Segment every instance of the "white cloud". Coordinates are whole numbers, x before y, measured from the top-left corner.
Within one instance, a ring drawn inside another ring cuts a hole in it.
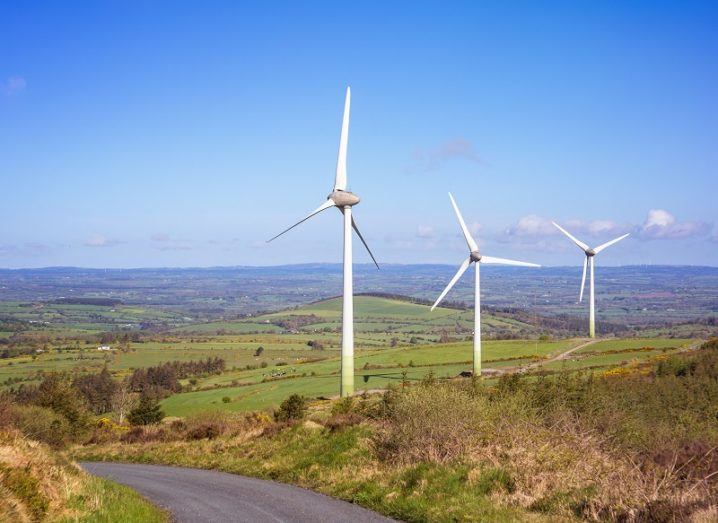
[[[92,247],[102,247],[107,246],[108,241],[106,237],[100,234],[92,234],[85,242],[85,246]]]
[[[639,233],[641,238],[648,239],[677,239],[704,236],[710,233],[711,226],[703,222],[690,221],[680,222],[668,211],[661,209],[650,209],[644,222],[640,228]]]
[[[419,225],[417,231],[417,237],[425,239],[432,239],[436,237],[435,229],[431,226]]]
[[[114,239],[109,239],[103,235],[98,233],[93,233],[83,244],[88,247],[110,247],[124,243],[123,241]]]
[[[8,77],[5,81],[0,84],[0,91],[6,96],[11,96],[19,94],[25,90],[27,83],[25,79],[20,76],[15,75]]]
[[[460,158],[470,162],[478,164],[482,161],[478,153],[471,142],[463,138],[458,138],[441,143],[437,147],[428,148],[417,148],[413,154],[412,163],[409,170],[415,170],[432,171],[439,168],[451,159]]]
[[[557,230],[552,224],[551,220],[534,214],[521,217],[516,223],[512,225],[506,230],[506,234],[510,236],[517,236],[521,237],[526,236],[544,236],[556,234]]]

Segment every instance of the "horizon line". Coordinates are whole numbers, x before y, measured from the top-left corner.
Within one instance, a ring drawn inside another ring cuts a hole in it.
[[[257,269],[280,268],[295,268],[313,266],[341,266],[342,262],[307,262],[303,263],[266,265],[242,265],[170,266],[119,267],[98,267],[67,265],[28,267],[0,267],[0,271],[18,271],[73,270],[110,271],[159,270],[206,270],[229,269]],[[619,265],[601,264],[602,268],[660,267],[685,268],[699,268],[718,269],[718,265],[672,264],[631,264]],[[400,263],[383,263],[381,267],[404,267],[453,266],[452,263],[416,263],[412,264]],[[533,269],[574,268],[581,265],[565,265],[543,265]],[[355,267],[374,267],[373,263],[353,263]],[[521,267],[496,266],[495,268],[504,269],[521,269]]]

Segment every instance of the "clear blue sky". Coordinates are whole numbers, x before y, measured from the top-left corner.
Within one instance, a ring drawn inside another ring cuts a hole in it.
[[[330,210],[268,246],[263,241],[320,204],[332,188],[345,86],[352,86],[352,114],[349,145],[349,186],[363,198],[354,214],[380,262],[460,262],[465,250],[446,193],[451,189],[486,253],[548,264],[580,264],[580,253],[547,222],[553,218],[592,245],[630,230],[632,237],[604,252],[598,264],[668,263],[718,265],[716,190],[718,186],[718,4],[714,2],[248,2],[122,2],[7,2],[0,6],[0,224],[0,268],[69,265],[104,267],[254,265],[340,260],[340,213]],[[369,261],[355,242],[356,262]]]

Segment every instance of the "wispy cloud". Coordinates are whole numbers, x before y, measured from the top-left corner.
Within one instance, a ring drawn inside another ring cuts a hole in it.
[[[417,229],[416,237],[424,239],[432,239],[436,237],[436,232],[434,227],[426,225],[419,225]]]
[[[26,89],[27,83],[25,79],[20,76],[14,75],[9,77],[4,81],[0,85],[0,91],[3,95],[8,96],[12,96],[17,95],[21,93]]]
[[[123,241],[115,239],[110,239],[103,235],[98,233],[94,233],[83,243],[87,247],[97,248],[102,247],[110,247],[118,245],[124,243]]]
[[[174,239],[169,234],[160,232],[151,235],[150,240],[155,248],[161,251],[186,251],[194,249],[189,241]]]
[[[417,148],[414,152],[409,170],[433,171],[439,168],[452,159],[461,159],[478,164],[483,161],[471,142],[463,138],[457,138],[442,143],[435,147],[427,148]]]
[[[150,236],[151,241],[161,243],[167,242],[171,241],[171,238],[169,234],[165,233],[155,233]]]

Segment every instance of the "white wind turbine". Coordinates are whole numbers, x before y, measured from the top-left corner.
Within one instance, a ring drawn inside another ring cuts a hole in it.
[[[587,265],[590,265],[590,278],[589,335],[590,338],[595,338],[595,304],[594,281],[594,256],[611,245],[612,245],[627,237],[630,233],[625,234],[619,237],[591,249],[587,244],[580,241],[556,223],[552,223],[586,254],[583,264],[582,278],[580,291],[579,302],[581,302],[583,297],[586,279]]]
[[[469,249],[469,256],[461,265],[455,275],[433,305],[431,309],[433,311],[468,268],[471,263],[475,263],[475,280],[474,299],[475,303],[474,326],[473,353],[473,376],[481,376],[481,340],[480,317],[480,264],[496,264],[531,267],[540,267],[540,265],[531,263],[512,260],[481,255],[477,244],[470,234],[453,196],[449,193],[450,199]]]
[[[341,374],[341,384],[340,393],[342,397],[351,395],[354,389],[353,296],[352,265],[352,228],[354,229],[377,267],[379,267],[367,244],[361,234],[352,215],[352,206],[358,204],[360,200],[358,196],[347,190],[347,151],[350,108],[350,88],[347,87],[344,111],[341,132],[334,187],[324,203],[301,220],[267,241],[270,242],[315,215],[331,207],[336,207],[343,215],[343,292]]]

